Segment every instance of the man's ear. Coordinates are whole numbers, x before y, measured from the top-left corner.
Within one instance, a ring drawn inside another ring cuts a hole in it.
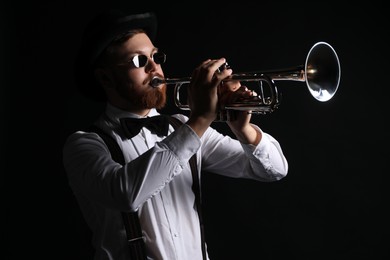
[[[104,88],[114,88],[114,81],[111,72],[105,69],[101,68],[96,68],[98,69],[95,69],[94,73],[97,80],[103,87]]]

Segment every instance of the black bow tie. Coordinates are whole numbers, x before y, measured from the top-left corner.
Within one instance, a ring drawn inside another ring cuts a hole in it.
[[[168,133],[169,125],[169,121],[167,116],[161,115],[156,116],[143,118],[121,118],[120,121],[122,127],[124,131],[127,138],[131,138],[135,136],[140,132],[141,128],[145,127],[149,129],[152,133],[156,134],[159,136],[166,136]]]

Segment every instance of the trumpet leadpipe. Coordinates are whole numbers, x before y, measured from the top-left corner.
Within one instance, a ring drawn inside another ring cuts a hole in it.
[[[151,81],[151,83],[150,83],[152,87],[156,87],[162,84],[186,84],[190,82],[191,78],[192,77],[176,78],[168,78],[154,77]]]

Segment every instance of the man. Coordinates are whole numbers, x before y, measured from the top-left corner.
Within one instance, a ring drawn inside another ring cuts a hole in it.
[[[191,111],[189,117],[179,114],[171,116],[180,120],[181,124],[175,128],[171,123],[163,134],[142,126],[139,131],[129,124],[129,118],[159,118],[159,110],[166,104],[166,84],[153,85],[153,79],[165,79],[162,67],[166,57],[153,43],[156,32],[156,18],[153,13],[127,14],[115,10],[100,15],[87,27],[76,65],[76,79],[81,92],[95,100],[106,100],[106,109],[94,124],[114,139],[121,149],[125,161],[123,165],[114,160],[104,140],[94,132],[78,131],[69,136],[64,146],[63,159],[69,182],[87,222],[93,232],[93,245],[96,250],[95,259],[129,260],[135,258],[131,248],[133,241],[145,243],[145,249],[148,259],[189,260],[208,259],[207,250],[203,247],[200,208],[192,185],[199,180],[194,181],[189,163],[191,156],[196,155],[196,179],[202,170],[236,178],[248,178],[261,181],[278,181],[287,175],[288,166],[278,141],[250,122],[251,114],[244,111],[237,114],[235,120],[226,121],[237,139],[222,135],[209,126],[217,117],[221,104],[241,98],[249,97],[254,94],[236,82],[221,82],[232,74],[231,68],[220,70],[227,60],[223,58],[206,60],[194,69],[189,87],[189,105]],[[122,213],[136,213],[142,230],[141,239],[128,239]]]

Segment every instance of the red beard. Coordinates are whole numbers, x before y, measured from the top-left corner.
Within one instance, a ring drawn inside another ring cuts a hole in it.
[[[156,88],[149,92],[145,95],[143,96],[141,101],[140,101],[143,107],[145,108],[152,109],[150,108],[162,109],[166,104],[166,85],[164,85],[164,86]]]

